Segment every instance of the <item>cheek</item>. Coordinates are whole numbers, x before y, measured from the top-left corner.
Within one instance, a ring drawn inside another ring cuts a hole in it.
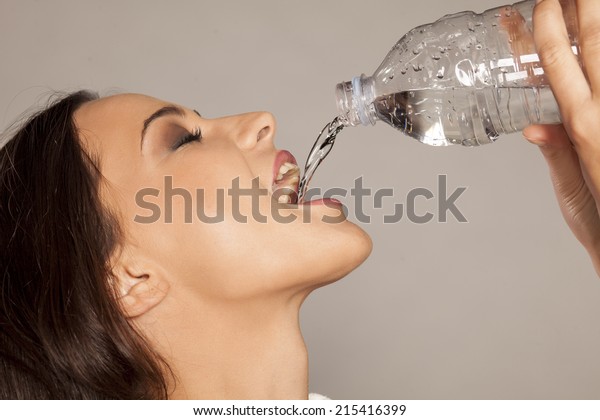
[[[257,294],[264,290],[265,272],[264,265],[257,260],[265,257],[264,240],[250,225],[227,220],[220,223],[196,223],[185,226],[175,226],[163,234],[177,239],[167,241],[173,245],[167,252],[178,262],[170,265],[169,270],[174,273],[174,278],[186,288],[207,297],[240,299]]]

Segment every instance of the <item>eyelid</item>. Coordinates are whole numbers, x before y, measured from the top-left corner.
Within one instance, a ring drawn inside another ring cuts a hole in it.
[[[182,146],[186,144],[191,142],[196,141],[200,142],[203,138],[201,128],[198,126],[191,131],[186,130],[185,129],[186,133],[176,139],[174,143],[171,147],[172,150],[176,150]]]

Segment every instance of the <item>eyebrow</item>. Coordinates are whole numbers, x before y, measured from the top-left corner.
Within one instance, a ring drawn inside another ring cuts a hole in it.
[[[146,132],[151,124],[157,119],[165,116],[172,115],[176,115],[181,117],[185,116],[185,111],[181,108],[177,106],[173,105],[169,105],[159,109],[150,116],[144,121],[143,127],[141,133],[140,150],[142,149]],[[197,115],[201,117],[200,113],[198,111],[194,110]]]

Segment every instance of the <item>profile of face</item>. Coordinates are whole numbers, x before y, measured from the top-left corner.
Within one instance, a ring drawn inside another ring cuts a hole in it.
[[[271,113],[259,112],[213,119],[204,118],[196,111],[143,95],[125,94],[98,99],[82,105],[75,113],[75,121],[84,149],[98,158],[103,179],[101,196],[103,201],[120,219],[124,236],[113,266],[124,295],[138,284],[150,283],[162,290],[160,297],[139,301],[133,297],[125,306],[130,316],[135,317],[146,313],[169,298],[176,299],[179,305],[197,305],[207,301],[240,301],[306,292],[343,277],[363,262],[371,251],[371,240],[363,230],[345,219],[341,205],[331,201],[297,204],[280,203],[287,200],[273,193],[274,185],[284,183],[289,178],[277,181],[281,166],[295,161],[291,154],[275,149],[275,121]],[[199,213],[208,217],[222,216],[214,222],[202,220]],[[290,184],[297,185],[297,179],[291,179]]]

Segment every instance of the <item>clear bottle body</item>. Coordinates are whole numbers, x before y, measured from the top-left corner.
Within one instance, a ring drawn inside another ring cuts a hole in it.
[[[465,12],[446,16],[434,23],[417,27],[405,35],[392,49],[372,76],[355,77],[352,81],[338,84],[336,92],[339,115],[350,125],[369,125],[381,120],[424,143],[436,146],[454,144],[473,146],[494,142],[501,134],[519,131],[532,124],[560,123],[559,109],[548,83],[533,43],[532,18],[535,0],[527,0],[522,2],[489,10],[480,14]],[[578,31],[574,0],[560,0],[574,53],[578,53]]]

